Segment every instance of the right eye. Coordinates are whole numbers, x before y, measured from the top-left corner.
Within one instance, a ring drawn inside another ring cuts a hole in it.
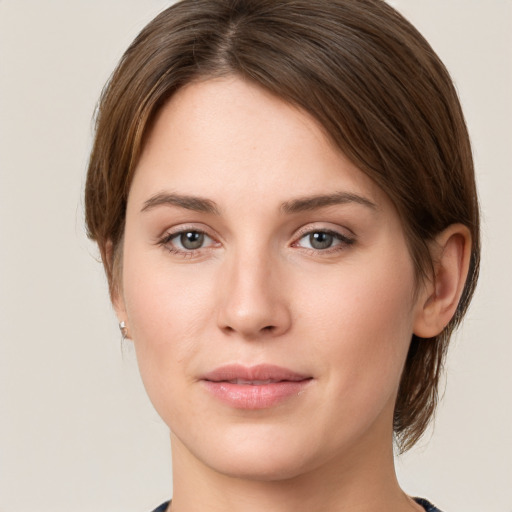
[[[205,242],[205,238],[209,238],[204,233],[196,231],[186,231],[178,234],[172,239],[174,243],[179,245],[180,249],[189,250],[193,250],[201,248]]]
[[[209,247],[215,244],[214,240],[202,231],[196,230],[183,230],[178,232],[167,234],[159,243],[166,248],[172,253],[183,254],[190,254],[198,250]]]

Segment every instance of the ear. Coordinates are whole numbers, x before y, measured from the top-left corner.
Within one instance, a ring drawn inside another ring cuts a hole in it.
[[[431,338],[442,332],[455,313],[467,278],[471,254],[471,235],[468,228],[461,224],[453,224],[440,233],[435,239],[431,247],[432,258],[434,263],[434,274],[431,279],[425,282],[418,298],[416,314],[413,329],[414,335],[424,338]]]

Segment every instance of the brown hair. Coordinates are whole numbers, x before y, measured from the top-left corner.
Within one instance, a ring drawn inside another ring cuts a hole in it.
[[[419,279],[432,275],[432,262],[427,243],[451,223],[462,223],[469,228],[473,240],[469,275],[456,314],[441,334],[428,340],[412,337],[394,412],[394,429],[398,445],[404,452],[418,440],[428,424],[436,407],[440,374],[451,333],[463,317],[475,288],[479,264],[479,216],[470,143],[460,105],[449,74],[430,46],[414,27],[382,0],[184,0],[168,8],[146,26],[125,53],[102,94],[97,114],[96,134],[90,160],[85,193],[86,220],[89,236],[99,244],[112,292],[117,283],[115,262],[120,259],[127,197],[144,138],[158,109],[177,89],[192,81],[227,75],[237,75],[250,80],[309,113],[318,120],[339,148],[387,193],[399,212]],[[115,258],[107,258],[109,243]]]

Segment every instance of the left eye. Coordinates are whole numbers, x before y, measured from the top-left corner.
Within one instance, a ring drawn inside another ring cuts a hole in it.
[[[349,245],[353,241],[338,233],[329,231],[313,231],[301,237],[298,242],[301,247],[317,250],[325,250],[344,243]]]

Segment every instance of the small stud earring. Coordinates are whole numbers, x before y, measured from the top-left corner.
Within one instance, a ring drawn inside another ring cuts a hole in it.
[[[123,341],[127,339],[127,332],[128,330],[125,322],[124,321],[120,321],[122,322],[119,322],[119,328],[121,332]]]

